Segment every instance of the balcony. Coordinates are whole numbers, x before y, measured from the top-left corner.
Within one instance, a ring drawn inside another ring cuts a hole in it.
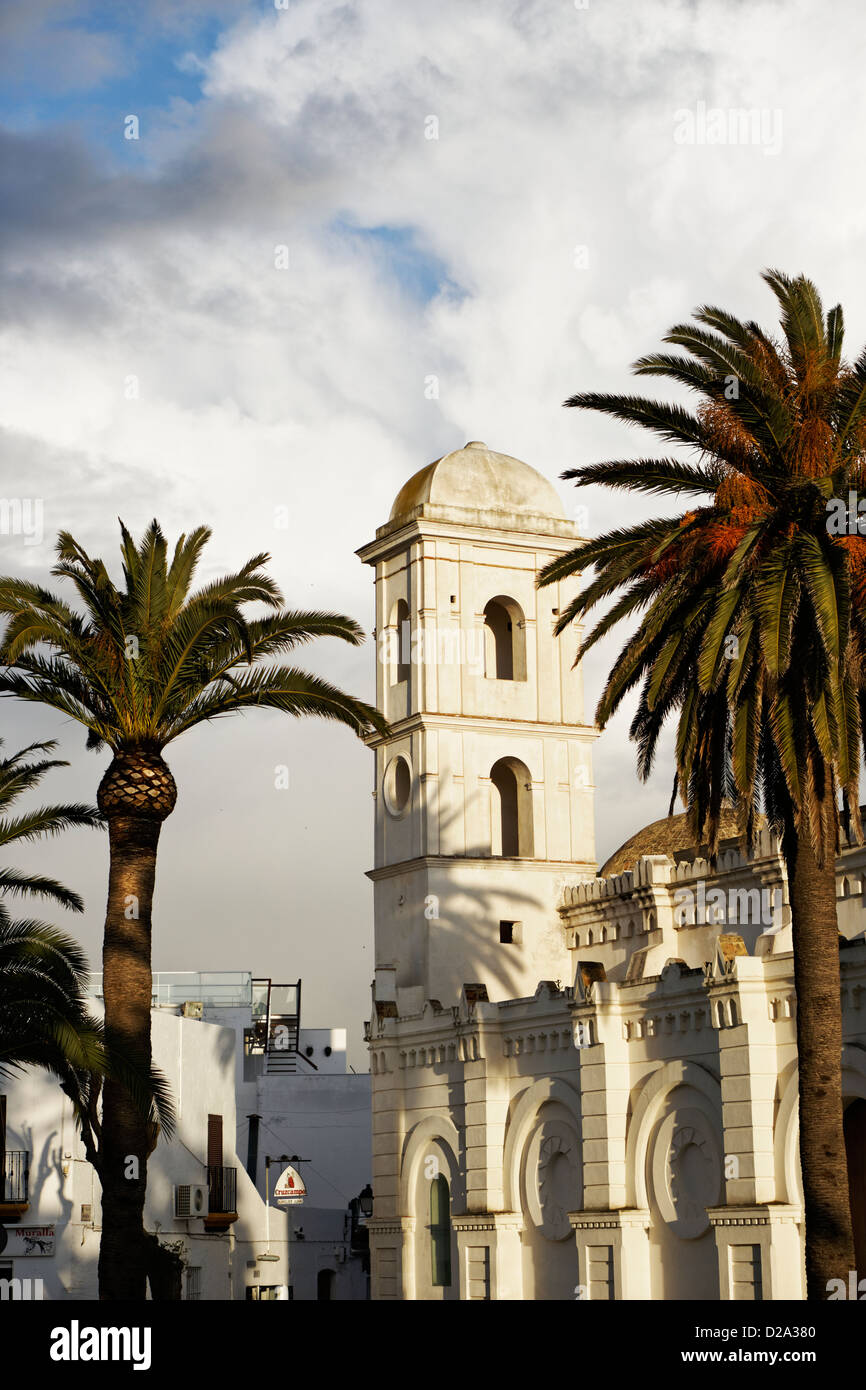
[[[208,1190],[209,1194],[208,1211],[205,1221],[205,1231],[222,1232],[238,1219],[236,1191],[237,1187],[237,1176],[235,1168],[210,1166],[208,1170]]]
[[[30,1154],[26,1151],[7,1151],[2,1156],[2,1187],[0,1187],[0,1223],[17,1221],[29,1208],[29,1178]]]

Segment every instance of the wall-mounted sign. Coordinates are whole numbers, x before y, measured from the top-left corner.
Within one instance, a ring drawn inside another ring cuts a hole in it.
[[[17,1258],[27,1256],[53,1256],[55,1252],[55,1225],[42,1226],[18,1226],[6,1227],[9,1238],[5,1254],[7,1258]]]
[[[306,1189],[301,1175],[293,1166],[289,1165],[285,1169],[278,1180],[274,1190],[274,1199],[277,1205],[282,1206],[301,1204],[306,1196]]]

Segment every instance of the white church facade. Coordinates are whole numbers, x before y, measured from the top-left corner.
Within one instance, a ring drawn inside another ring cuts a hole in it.
[[[577,589],[574,579],[538,591],[535,576],[549,560],[572,549],[579,535],[550,484],[529,466],[474,442],[421,470],[400,490],[388,521],[358,555],[376,571],[377,701],[391,724],[391,736],[370,738],[375,757],[375,980],[368,1036],[372,1072],[374,1217],[369,1221],[374,1299],[782,1299],[803,1297],[802,1198],[797,1147],[797,1078],[791,941],[785,875],[776,840],[763,830],[754,859],[745,861],[731,834],[714,873],[691,847],[684,817],[670,817],[635,836],[596,873],[591,750],[597,731],[584,720],[580,670],[571,668],[576,633],[556,639],[553,626]],[[838,859],[846,1123],[858,1259],[866,1268],[866,851],[850,846]]]

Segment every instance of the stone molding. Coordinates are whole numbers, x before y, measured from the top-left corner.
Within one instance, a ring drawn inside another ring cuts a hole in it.
[[[372,1238],[378,1238],[382,1236],[396,1235],[401,1236],[405,1233],[413,1233],[416,1227],[416,1217],[400,1217],[380,1218],[372,1217],[366,1219],[366,1226]]]
[[[520,1213],[512,1212],[501,1213],[489,1212],[468,1212],[457,1215],[452,1214],[451,1221],[453,1229],[458,1232],[493,1231],[508,1230],[523,1231],[525,1223]]]
[[[772,1203],[743,1208],[719,1207],[706,1209],[711,1227],[744,1227],[771,1226],[781,1224],[801,1224],[803,1217],[802,1208],[798,1205]]]
[[[594,1211],[588,1210],[568,1212],[569,1223],[575,1232],[595,1229],[616,1230],[631,1229],[635,1228],[648,1230],[651,1225],[651,1215],[649,1209],[637,1208],[622,1208],[624,1209]]]

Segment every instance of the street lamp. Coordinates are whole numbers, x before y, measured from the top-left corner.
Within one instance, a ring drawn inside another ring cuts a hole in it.
[[[366,1218],[372,1217],[374,1199],[371,1185],[368,1183],[362,1190],[358,1198],[361,1214]]]

